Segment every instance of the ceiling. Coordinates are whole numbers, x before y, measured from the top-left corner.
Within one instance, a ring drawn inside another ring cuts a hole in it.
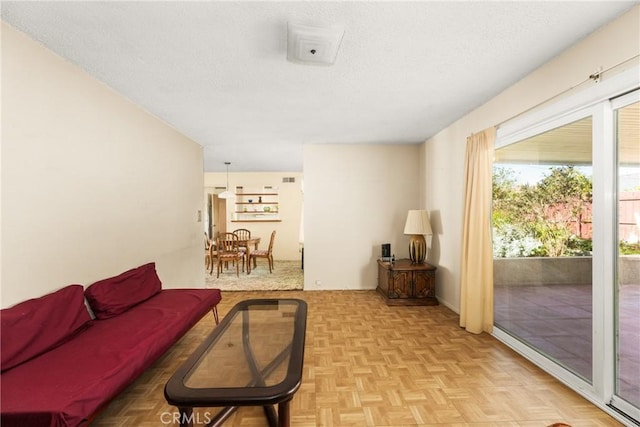
[[[495,1],[335,1],[195,1],[113,1],[19,1],[1,1],[1,18],[72,62],[204,147],[205,172],[225,172],[225,161],[231,162],[230,171],[302,171],[304,143],[418,144],[464,116],[598,28],[630,9],[640,1]],[[345,31],[334,66],[303,65],[286,61],[288,22],[319,26],[343,26]]]
[[[494,152],[494,163],[502,164],[581,165],[592,165],[593,125],[591,115],[583,118],[500,148]],[[616,146],[618,151],[617,160],[620,165],[636,167],[640,166],[640,103],[637,102],[615,110],[616,115],[614,123]]]

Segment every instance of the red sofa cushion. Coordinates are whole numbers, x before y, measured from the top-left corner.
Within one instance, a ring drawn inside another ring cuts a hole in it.
[[[118,316],[105,320],[93,320],[85,330],[58,347],[13,369],[2,374],[0,392],[1,409],[0,420],[1,427],[69,427],[86,426],[91,416],[130,384],[162,355],[221,300],[220,289],[167,289]],[[208,321],[213,329],[215,323],[212,315]]]
[[[103,320],[120,314],[132,307],[148,299],[161,291],[161,282],[156,272],[155,263],[149,263],[139,267],[131,269],[116,276],[98,281],[89,286],[85,291],[85,295],[90,306],[97,318]]]
[[[28,300],[6,309],[0,310],[0,328],[2,332],[0,338],[0,370],[4,371],[22,363],[55,347],[76,333],[91,320],[84,302],[84,288],[80,285],[69,285],[59,290],[38,298]]]

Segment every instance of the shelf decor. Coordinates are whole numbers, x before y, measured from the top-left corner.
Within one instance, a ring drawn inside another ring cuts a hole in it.
[[[236,199],[235,204],[234,218],[231,222],[280,222],[279,211],[279,195],[277,189],[270,186],[254,189],[246,189],[242,186],[237,186],[235,194]]]

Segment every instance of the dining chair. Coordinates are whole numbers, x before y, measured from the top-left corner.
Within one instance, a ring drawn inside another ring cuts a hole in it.
[[[219,277],[223,264],[227,265],[230,260],[236,267],[237,276],[239,277],[239,271],[240,261],[242,261],[242,268],[244,272],[245,252],[239,249],[238,244],[238,236],[232,233],[220,233],[217,239],[217,277]]]
[[[211,241],[211,243],[209,247],[209,252],[208,257],[210,261],[209,262],[208,268],[209,270],[209,274],[212,275],[213,273],[214,266],[218,263],[218,256],[217,245],[215,241]]]
[[[232,232],[237,235],[240,242],[239,245],[240,247],[245,249],[245,251],[247,250],[246,243],[251,237],[251,231],[247,229],[237,229]]]
[[[269,272],[272,273],[273,267],[273,257],[272,253],[276,231],[274,230],[271,234],[269,245],[267,250],[254,250],[250,252],[250,257],[251,259],[247,262],[254,262],[258,258],[267,258],[269,267]]]
[[[211,267],[212,258],[211,257],[211,252],[212,242],[209,238],[206,232],[204,232],[204,238],[205,260],[205,268],[208,269]]]

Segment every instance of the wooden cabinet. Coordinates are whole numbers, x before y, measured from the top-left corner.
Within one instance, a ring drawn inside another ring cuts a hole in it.
[[[426,263],[420,264],[412,264],[410,260],[406,259],[402,259],[392,263],[378,260],[378,283],[377,290],[385,299],[387,305],[439,305],[435,295],[435,275],[436,267]]]

